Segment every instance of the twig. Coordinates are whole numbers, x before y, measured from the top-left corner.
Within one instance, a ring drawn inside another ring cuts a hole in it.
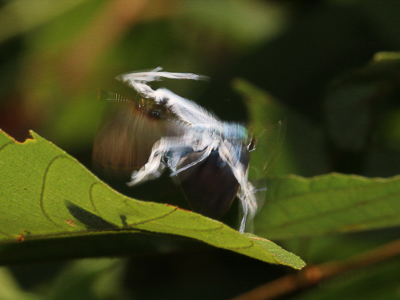
[[[288,275],[258,287],[251,291],[245,293],[234,298],[233,300],[263,300],[274,299],[280,296],[291,293],[298,290],[318,284],[322,281],[352,270],[356,270],[400,255],[400,240],[396,240],[374,249],[360,254],[347,259],[324,263],[319,265],[314,265],[308,266],[295,274]]]

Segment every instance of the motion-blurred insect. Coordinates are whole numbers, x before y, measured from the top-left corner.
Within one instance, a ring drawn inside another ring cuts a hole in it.
[[[257,209],[254,186],[248,181],[248,170],[250,158],[249,152],[254,149],[254,139],[250,137],[245,127],[236,123],[224,122],[192,101],[183,98],[164,88],[153,90],[147,83],[163,78],[200,80],[201,76],[188,73],[179,73],[161,72],[161,67],[152,71],[124,74],[116,78],[136,90],[142,98],[138,101],[129,99],[116,93],[101,92],[101,98],[122,103],[123,107],[104,123],[98,132],[94,142],[93,159],[94,163],[101,166],[117,169],[135,170],[131,175],[131,180],[127,185],[132,186],[160,176],[167,167],[171,170],[170,176],[177,176],[189,204],[194,211],[213,218],[218,218],[228,210],[237,194],[242,204],[243,214],[239,231],[244,232],[246,221],[252,220]]]

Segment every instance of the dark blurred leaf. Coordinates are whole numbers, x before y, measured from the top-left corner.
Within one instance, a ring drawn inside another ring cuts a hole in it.
[[[360,151],[364,148],[371,137],[371,131],[381,113],[399,106],[398,97],[400,94],[400,83],[399,79],[400,69],[400,54],[392,53],[378,53],[373,61],[364,67],[350,72],[344,76],[336,80],[325,97],[325,111],[328,128],[331,138],[336,147],[342,150],[353,151]]]
[[[113,259],[97,259],[95,260],[81,260],[71,263],[55,280],[50,289],[48,299],[61,300],[78,299],[97,300],[120,299],[128,299],[124,293],[122,286],[122,279],[124,268],[124,261]]]
[[[237,93],[241,94],[248,110],[250,122],[249,127],[250,135],[255,137],[255,150],[251,152],[251,160],[249,170],[249,179],[258,179],[265,178],[265,174],[268,170],[268,175],[274,174],[270,167],[276,163],[279,165],[275,168],[272,168],[281,174],[293,173],[295,169],[291,163],[291,158],[288,154],[285,147],[283,147],[286,130],[286,119],[284,115],[284,111],[277,101],[271,95],[248,82],[242,79],[235,79],[233,82],[233,87]],[[282,155],[283,159],[277,160]]]
[[[344,233],[390,227],[400,226],[400,207],[398,199],[400,192],[400,177],[385,179],[370,179],[362,177],[337,174],[331,174],[308,179],[294,176],[278,179],[272,179],[268,181],[268,186],[266,203],[255,219],[255,232],[259,235],[273,239],[284,239],[300,237],[311,237],[335,233]]]
[[[4,267],[0,268],[0,299],[5,300],[12,300],[16,299],[25,300],[39,300],[44,299],[44,297],[23,291],[13,277],[11,272]]]

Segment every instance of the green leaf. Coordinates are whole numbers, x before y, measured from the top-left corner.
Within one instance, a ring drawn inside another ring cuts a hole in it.
[[[93,256],[100,256],[108,253],[119,254],[131,252],[134,246],[136,233],[155,233],[186,237],[201,241],[213,246],[237,252],[270,263],[287,265],[296,268],[303,268],[304,262],[293,254],[287,252],[271,242],[258,237],[243,235],[219,222],[171,205],[144,202],[128,198],[116,192],[98,179],[74,159],[61,150],[38,135],[32,132],[33,139],[29,139],[22,144],[18,143],[4,133],[0,131],[0,181],[2,185],[0,192],[0,263],[38,260],[51,257],[63,258]],[[111,249],[115,247],[119,249],[117,253]],[[129,236],[124,243],[122,237]]]
[[[311,237],[335,233],[343,233],[392,227],[400,225],[400,176],[387,179],[370,179],[359,176],[335,174],[329,174],[308,179],[296,176],[290,176],[285,178],[269,180],[268,185],[267,198],[263,208],[255,218],[255,232],[259,235],[272,239],[285,239],[297,237]]]
[[[249,178],[254,180],[264,178],[267,169],[269,174],[283,174],[295,173],[294,163],[292,157],[284,146],[283,143],[286,131],[286,124],[283,110],[278,101],[271,95],[267,92],[255,86],[246,80],[237,78],[232,83],[233,89],[242,96],[247,107],[250,121],[250,133],[256,137],[256,149],[251,154],[251,159],[249,171]],[[278,160],[277,157],[284,158]],[[271,169],[271,164],[274,167]]]

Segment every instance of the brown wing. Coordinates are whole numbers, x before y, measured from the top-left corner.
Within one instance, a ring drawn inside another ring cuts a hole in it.
[[[154,143],[164,136],[178,135],[183,129],[180,124],[169,119],[168,113],[163,106],[157,105],[150,100],[141,99],[138,101],[133,101],[118,94],[101,91],[99,98],[111,101],[106,108],[106,112],[95,136],[93,151],[93,168],[99,175],[103,175],[128,179],[133,171],[141,168],[148,160]]]

